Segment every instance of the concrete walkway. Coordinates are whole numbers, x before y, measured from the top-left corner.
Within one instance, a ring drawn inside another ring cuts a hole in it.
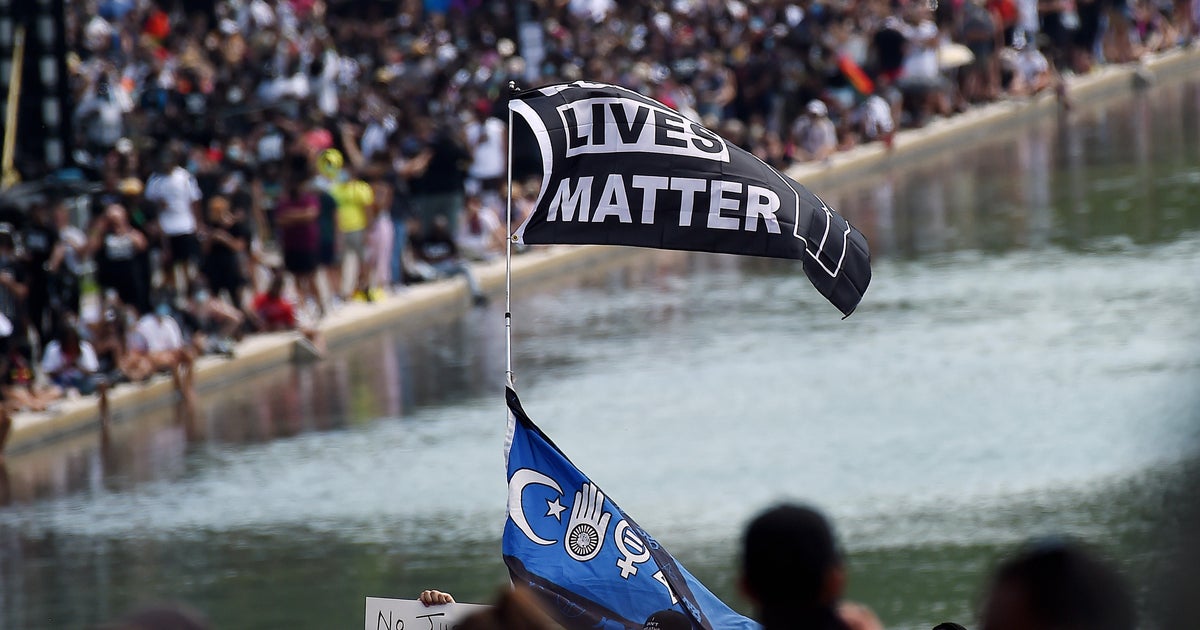
[[[962,144],[1058,111],[1059,106],[1053,93],[1032,98],[1002,101],[898,134],[890,151],[877,142],[837,154],[828,163],[796,165],[787,172],[790,176],[815,191],[913,159]],[[414,286],[371,304],[349,303],[322,320],[319,326],[330,348],[376,332],[399,321],[432,314],[470,301],[463,279]],[[1068,79],[1068,96],[1076,108],[1084,108],[1092,102],[1129,93],[1150,78],[1158,81],[1187,76],[1200,78],[1200,47],[1164,53],[1139,65],[1106,66],[1087,75]],[[234,359],[206,356],[196,363],[196,389],[199,397],[216,394],[224,384],[255,373],[289,364],[297,350],[298,333],[254,335],[238,344]],[[5,452],[26,451],[73,434],[93,430],[100,424],[96,397],[62,401],[50,412],[17,414]],[[513,258],[513,284],[515,288],[548,275],[557,275],[621,254],[626,248],[595,246],[542,246]],[[108,397],[113,422],[135,419],[142,411],[175,403],[178,396],[169,378],[161,375],[144,385],[124,384],[113,389]],[[504,284],[504,260],[474,267],[481,286],[494,299],[502,299]]]

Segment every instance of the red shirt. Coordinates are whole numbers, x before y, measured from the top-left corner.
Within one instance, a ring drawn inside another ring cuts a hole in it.
[[[254,311],[270,331],[295,329],[296,325],[294,310],[291,304],[279,296],[274,298],[266,292],[255,297],[253,304]]]

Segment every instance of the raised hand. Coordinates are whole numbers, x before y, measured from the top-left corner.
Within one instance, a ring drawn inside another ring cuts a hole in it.
[[[597,486],[589,482],[584,484],[576,493],[564,543],[565,549],[570,556],[577,561],[584,562],[594,558],[601,550],[608,525],[611,519],[611,513],[603,512],[604,496]]]

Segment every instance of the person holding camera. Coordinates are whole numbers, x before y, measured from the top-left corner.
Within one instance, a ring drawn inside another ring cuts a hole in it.
[[[141,313],[149,310],[149,295],[150,287],[145,284],[145,274],[141,272],[139,254],[146,250],[148,243],[146,236],[131,226],[126,210],[122,205],[114,203],[108,206],[104,213],[94,224],[88,239],[88,251],[96,263],[97,282],[105,292],[106,297],[112,294],[119,298],[121,303],[133,306]],[[112,305],[103,304],[104,309]]]

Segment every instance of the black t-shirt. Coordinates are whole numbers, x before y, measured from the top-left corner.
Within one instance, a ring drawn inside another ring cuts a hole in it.
[[[35,225],[31,225],[23,232],[23,243],[29,259],[31,272],[35,274],[43,273],[46,265],[50,258],[59,239],[57,228]]]
[[[204,262],[204,272],[215,286],[225,286],[231,282],[236,282],[241,276],[241,270],[237,251],[221,240],[217,239],[210,232],[209,239],[210,247]],[[243,222],[237,221],[227,228],[212,226],[211,231],[223,231],[233,238],[241,241],[245,246],[249,241],[249,234],[248,230]]]
[[[411,202],[411,189],[409,180],[397,174],[392,174],[389,179],[393,189],[393,195],[391,207],[389,209],[390,218],[395,222],[403,221],[412,215]]]
[[[413,195],[426,195],[462,192],[467,168],[471,158],[466,148],[447,133],[440,133],[430,144],[432,153],[429,164],[421,176],[413,179],[411,183],[411,190]]]
[[[22,315],[24,311],[21,304],[21,299],[6,286],[0,284],[0,312],[13,324],[14,328],[18,327],[23,320]],[[0,274],[10,274],[17,283],[27,284],[28,277],[26,265],[19,259],[11,255],[0,256]]]
[[[102,215],[109,205],[122,203],[124,199],[123,195],[118,191],[114,190],[111,191],[103,190],[91,196],[89,211],[89,217],[93,220]]]
[[[457,246],[453,239],[446,235],[433,234],[427,237],[419,234],[412,234],[409,239],[410,248],[421,260],[433,264],[453,259],[458,255]]]
[[[904,57],[904,49],[907,40],[903,33],[893,28],[885,27],[876,33],[873,41],[878,53],[879,70],[887,72],[895,70],[901,67]]]

